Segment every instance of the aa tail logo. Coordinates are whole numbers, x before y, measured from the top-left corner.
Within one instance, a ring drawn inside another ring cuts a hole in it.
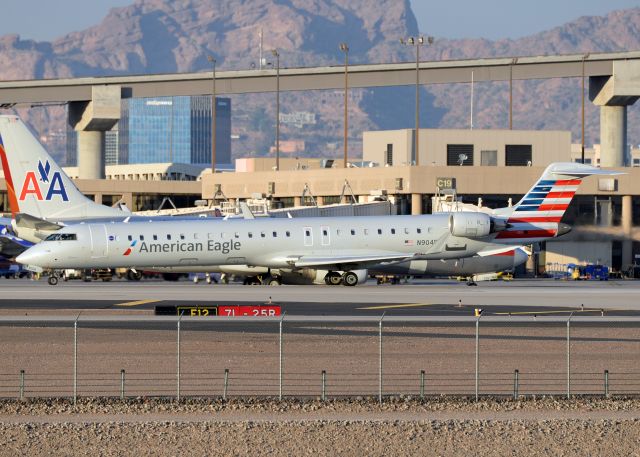
[[[28,195],[33,195],[37,201],[52,201],[56,195],[66,202],[69,200],[62,178],[60,171],[51,172],[51,165],[48,160],[43,164],[39,159],[38,166],[39,180],[35,171],[27,171],[19,198],[20,201],[24,201]]]

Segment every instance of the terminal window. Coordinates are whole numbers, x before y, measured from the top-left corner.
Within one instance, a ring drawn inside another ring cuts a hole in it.
[[[473,166],[474,160],[473,161],[474,148],[473,144],[447,144],[447,165],[450,166],[462,165],[463,166]]]
[[[482,150],[481,153],[481,166],[497,166],[497,150]]]
[[[391,166],[393,165],[393,144],[387,144],[386,149],[386,151],[385,164]]]
[[[532,166],[532,145],[505,145],[505,166]]]

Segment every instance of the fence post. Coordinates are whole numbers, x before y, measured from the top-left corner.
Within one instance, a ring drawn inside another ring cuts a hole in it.
[[[383,381],[383,344],[382,340],[383,324],[384,312],[379,322],[379,390],[378,394],[379,398],[379,403],[382,403]]]
[[[181,378],[181,345],[180,341],[181,319],[182,315],[180,315],[177,322],[177,388],[176,397],[177,401],[180,401],[181,388],[180,384]]]
[[[24,400],[25,377],[25,370],[20,370],[20,377],[19,394],[19,398],[20,400]]]
[[[479,399],[479,326],[480,316],[478,316],[476,320],[475,343],[475,400],[478,401]]]
[[[425,370],[421,370],[420,375],[420,398],[423,399],[424,399],[425,387]]]
[[[609,372],[610,371],[606,370],[604,372],[604,391],[605,397],[609,398]]]
[[[125,395],[125,370],[121,368],[120,373],[120,398],[123,402],[124,401]]]
[[[519,371],[517,368],[514,372],[514,392],[513,397],[516,401],[519,395]]]
[[[283,398],[283,322],[286,312],[285,312],[280,320],[279,325],[279,400],[281,401]]]
[[[78,357],[77,350],[77,346],[78,340],[77,342],[78,320],[80,315],[78,314],[74,322],[74,328],[73,351],[73,402],[75,406],[77,399],[77,355]]]
[[[573,312],[571,312],[567,321],[566,328],[566,361],[567,365],[566,370],[567,374],[566,385],[566,391],[567,399],[570,399],[571,389],[570,391],[571,386],[570,384],[571,374],[570,359],[571,355],[570,350],[570,322]]]
[[[224,372],[224,376],[223,395],[223,401],[227,401],[228,383],[229,373],[229,369],[225,368]]]
[[[322,385],[321,396],[321,400],[324,401],[326,400],[326,370],[322,370],[322,374],[321,372],[322,378]]]

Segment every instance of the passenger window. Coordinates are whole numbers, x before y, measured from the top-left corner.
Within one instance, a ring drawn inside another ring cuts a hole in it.
[[[395,234],[396,232],[395,228],[392,228],[391,230],[391,234]]]
[[[167,234],[166,236],[167,240],[171,240],[172,236],[171,238],[171,234]]]
[[[183,240],[185,239],[185,235],[184,234],[180,234],[180,239]]]
[[[378,235],[382,235],[382,229],[378,228],[380,229],[377,229]]]
[[[328,231],[325,229],[323,229],[323,236],[327,236],[328,235]]]
[[[155,234],[154,233],[153,238],[154,241],[158,239],[157,235]]]
[[[272,234],[274,238],[277,237],[277,232],[274,231]]]
[[[309,230],[305,230],[305,236],[311,236],[311,231]]]
[[[240,236],[239,232],[235,232],[235,238],[239,238]]]
[[[248,232],[248,238],[252,238],[253,237],[252,232]]]
[[[337,228],[336,233],[338,236],[341,235],[341,231],[342,230],[338,229]]]
[[[365,236],[369,234],[369,230],[368,229],[364,229],[364,234]]]
[[[128,240],[131,241],[132,241],[132,235],[128,235]]]
[[[214,234],[212,233],[208,233],[208,239],[214,239]]]
[[[286,231],[286,237],[290,237],[290,231]]]
[[[417,228],[417,233],[419,234],[423,233],[422,232],[421,228]]]
[[[140,235],[139,237],[140,241],[144,241],[144,235]]]
[[[353,229],[351,229],[351,235],[355,235],[356,233],[357,232]]]
[[[405,234],[409,234],[409,229],[408,228],[404,228],[404,232]]]
[[[265,236],[265,232],[261,232],[261,237],[264,238],[265,238],[266,234]]]

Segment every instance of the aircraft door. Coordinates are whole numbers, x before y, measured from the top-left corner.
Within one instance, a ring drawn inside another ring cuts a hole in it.
[[[321,241],[321,245],[324,246],[329,246],[330,244],[330,228],[327,226],[322,226],[320,227]]]
[[[304,246],[309,246],[309,247],[313,246],[313,236],[312,227],[305,227],[303,228],[304,234]]]
[[[106,257],[108,253],[107,234],[106,226],[103,224],[89,224],[90,235],[91,239],[91,258],[99,258]]]

